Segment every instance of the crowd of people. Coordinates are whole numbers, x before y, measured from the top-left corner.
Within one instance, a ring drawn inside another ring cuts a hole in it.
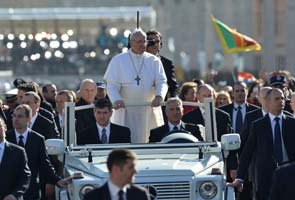
[[[62,32],[48,33],[50,32],[38,32],[34,34],[26,34],[22,33],[18,34],[14,33],[0,34],[0,70],[12,70],[17,75],[25,74],[29,75],[48,74],[52,75],[59,74],[77,75],[82,74],[91,74],[94,70],[97,74],[105,70],[102,66],[106,66],[109,61],[113,56],[122,51],[124,47],[126,48],[128,40],[127,36],[124,36],[124,30],[119,30],[115,27],[116,34],[111,34],[110,31],[111,28],[104,25],[99,27],[100,31],[97,36],[92,36],[97,38],[89,39],[91,36],[83,37],[78,33],[70,29],[66,31]]]
[[[134,143],[160,142],[164,137],[176,131],[181,131],[194,137],[201,142],[205,139],[198,125],[205,125],[205,109],[201,106],[183,106],[183,101],[198,102],[203,103],[205,98],[214,98],[216,108],[217,138],[219,142],[222,135],[229,133],[239,133],[241,137],[241,148],[237,151],[231,151],[227,161],[227,180],[230,185],[238,188],[237,198],[241,200],[256,199],[283,199],[284,188],[276,181],[284,182],[295,177],[281,178],[280,173],[294,175],[294,167],[284,167],[295,160],[294,136],[295,120],[295,94],[291,85],[291,74],[287,71],[270,72],[268,79],[254,81],[250,86],[238,80],[232,86],[228,85],[217,89],[199,78],[184,83],[180,86],[176,79],[174,67],[172,61],[160,55],[160,51],[162,44],[162,36],[158,31],[152,30],[146,33],[137,28],[130,36],[130,49],[126,52],[121,53],[112,58],[104,75],[105,82],[96,82],[91,79],[85,79],[80,84],[79,91],[73,91],[65,89],[58,89],[54,83],[40,86],[36,83],[19,79],[13,81],[18,93],[6,95],[6,101],[2,103],[0,113],[0,168],[0,178],[5,177],[6,173],[13,173],[14,182],[10,181],[11,185],[0,186],[0,199],[11,200],[22,196],[26,199],[52,199],[55,184],[61,187],[65,186],[69,180],[61,177],[61,166],[56,157],[47,155],[44,143],[45,139],[63,137],[64,102],[75,102],[76,106],[90,105],[94,104],[94,108],[75,111],[77,144]],[[126,199],[126,190],[125,185],[131,181],[122,184],[116,175],[122,175],[123,168],[116,169],[116,165],[123,165],[108,160],[108,168],[111,174],[107,186],[113,188],[107,196],[113,196],[117,199]],[[132,166],[131,177],[136,173],[134,166],[135,156],[129,151],[118,152],[114,153],[124,154]],[[104,184],[103,189],[88,194],[84,199],[92,199],[106,189]],[[16,173],[14,167],[2,167],[3,162],[7,166],[12,162],[17,166],[22,166],[23,170]],[[294,191],[286,190],[290,195],[294,195]],[[16,154],[9,160],[9,154]],[[146,195],[135,188],[136,192]],[[13,150],[8,154],[8,148]]]

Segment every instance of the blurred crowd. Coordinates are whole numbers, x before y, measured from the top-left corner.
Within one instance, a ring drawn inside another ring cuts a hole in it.
[[[64,32],[49,33],[47,32],[40,32],[33,34],[16,33],[0,34],[0,70],[12,70],[15,75],[21,75],[48,74],[52,75],[59,74],[77,75],[82,74],[102,73],[110,59],[115,55],[121,52],[127,46],[128,40],[129,30],[120,30],[102,25],[101,30],[96,37],[96,39],[91,36],[86,36],[82,37],[70,29]]]

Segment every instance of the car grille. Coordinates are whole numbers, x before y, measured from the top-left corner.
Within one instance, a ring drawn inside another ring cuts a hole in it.
[[[149,192],[152,200],[154,199],[161,200],[171,200],[175,199],[180,200],[189,200],[190,198],[190,182],[152,182],[150,183],[145,183],[139,184],[142,186],[146,188]],[[156,196],[156,198],[153,197]],[[156,190],[156,195],[155,193]]]

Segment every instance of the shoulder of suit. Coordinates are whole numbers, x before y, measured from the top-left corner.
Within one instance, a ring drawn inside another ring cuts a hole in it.
[[[124,126],[118,124],[110,123],[111,128],[112,126],[118,128],[129,130],[130,130],[128,127]]]
[[[161,55],[160,54],[160,58],[162,62],[163,62],[163,61],[168,63],[171,64],[173,63],[172,60]]]
[[[216,108],[216,113],[218,113],[224,115],[229,116],[229,114],[223,110],[222,109]]]
[[[34,138],[42,139],[45,140],[45,137],[39,133],[33,130],[29,130],[29,134]]]
[[[37,118],[35,119],[38,120],[39,120],[43,122],[44,123],[53,124],[54,122],[53,121],[49,119],[45,116],[40,113],[39,113]]]
[[[261,108],[260,107],[250,103],[245,104],[251,109],[254,110]]]
[[[164,125],[151,129],[150,132],[157,132],[158,130],[167,129],[165,128],[169,125],[165,124]]]
[[[233,103],[229,104],[219,107],[219,109],[224,111],[225,110],[229,110],[227,109],[233,108]]]
[[[147,189],[141,186],[133,184],[131,184],[129,189],[132,190],[136,190],[144,192],[147,192]]]
[[[25,150],[21,147],[17,145],[7,141],[6,139],[6,143],[8,148],[13,149],[19,151],[23,151]]]

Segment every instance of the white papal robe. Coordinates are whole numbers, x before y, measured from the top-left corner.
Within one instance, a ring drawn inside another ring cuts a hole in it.
[[[141,55],[134,54],[130,49],[128,51],[115,56],[110,62],[105,73],[104,78],[107,83],[107,93],[112,103],[122,99],[125,102],[151,102],[155,96],[160,96],[164,99],[168,89],[167,80],[162,64],[159,58],[151,54],[146,52]],[[141,106],[137,106],[135,107],[126,107],[123,109],[115,110],[112,119],[113,122],[130,128],[131,132],[131,143],[146,143],[148,140],[150,129],[160,126],[164,124],[161,107]],[[140,77],[139,84],[135,79],[138,75]]]

